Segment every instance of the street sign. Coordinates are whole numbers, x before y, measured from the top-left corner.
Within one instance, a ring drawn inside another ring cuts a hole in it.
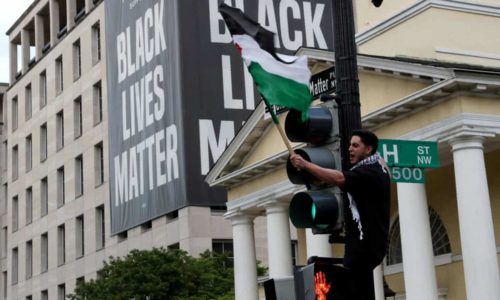
[[[384,139],[379,140],[379,145],[378,149],[382,156],[389,166],[406,167],[429,168],[439,168],[439,158],[437,142],[425,141],[392,140]]]
[[[404,167],[390,167],[391,171],[391,181],[395,182],[406,183],[425,183],[425,172],[424,170],[420,168]]]
[[[317,98],[322,94],[335,92],[335,70],[333,66],[319,73],[315,74],[311,76],[309,85],[310,93],[313,99]]]

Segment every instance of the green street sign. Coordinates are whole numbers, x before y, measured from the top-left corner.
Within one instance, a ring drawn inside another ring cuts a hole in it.
[[[391,181],[395,182],[406,183],[425,183],[425,172],[424,170],[420,168],[404,167],[390,167],[391,173]]]
[[[437,142],[425,141],[392,140],[382,139],[379,142],[378,150],[389,166],[425,168],[439,168],[439,158]]]

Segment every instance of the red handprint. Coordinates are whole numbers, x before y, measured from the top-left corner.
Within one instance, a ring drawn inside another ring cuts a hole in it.
[[[326,300],[326,297],[329,291],[330,291],[331,285],[330,283],[326,283],[326,277],[324,273],[325,272],[319,272],[315,274],[315,293],[317,297],[317,300]]]

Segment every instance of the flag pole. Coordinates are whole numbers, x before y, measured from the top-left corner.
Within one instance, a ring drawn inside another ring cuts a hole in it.
[[[269,111],[271,115],[273,122],[281,136],[283,141],[289,152],[290,156],[294,154],[294,151],[281,125],[280,124],[279,120],[274,111],[274,110],[264,96],[261,93],[261,97]]]

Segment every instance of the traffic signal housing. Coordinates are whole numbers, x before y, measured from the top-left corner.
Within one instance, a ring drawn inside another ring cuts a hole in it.
[[[290,220],[296,228],[311,228],[314,234],[331,234],[340,230],[343,225],[343,202],[340,190],[336,187],[321,181],[305,170],[296,170],[288,159],[286,169],[289,180],[293,183],[306,185],[307,191],[297,193],[292,197],[289,208]],[[307,143],[306,147],[294,151],[306,160],[324,168],[341,170],[340,144],[338,110],[337,104],[333,101],[328,101],[319,106],[310,108],[308,121],[302,122],[300,112],[292,110],[288,113],[285,122],[285,131],[290,141]]]

